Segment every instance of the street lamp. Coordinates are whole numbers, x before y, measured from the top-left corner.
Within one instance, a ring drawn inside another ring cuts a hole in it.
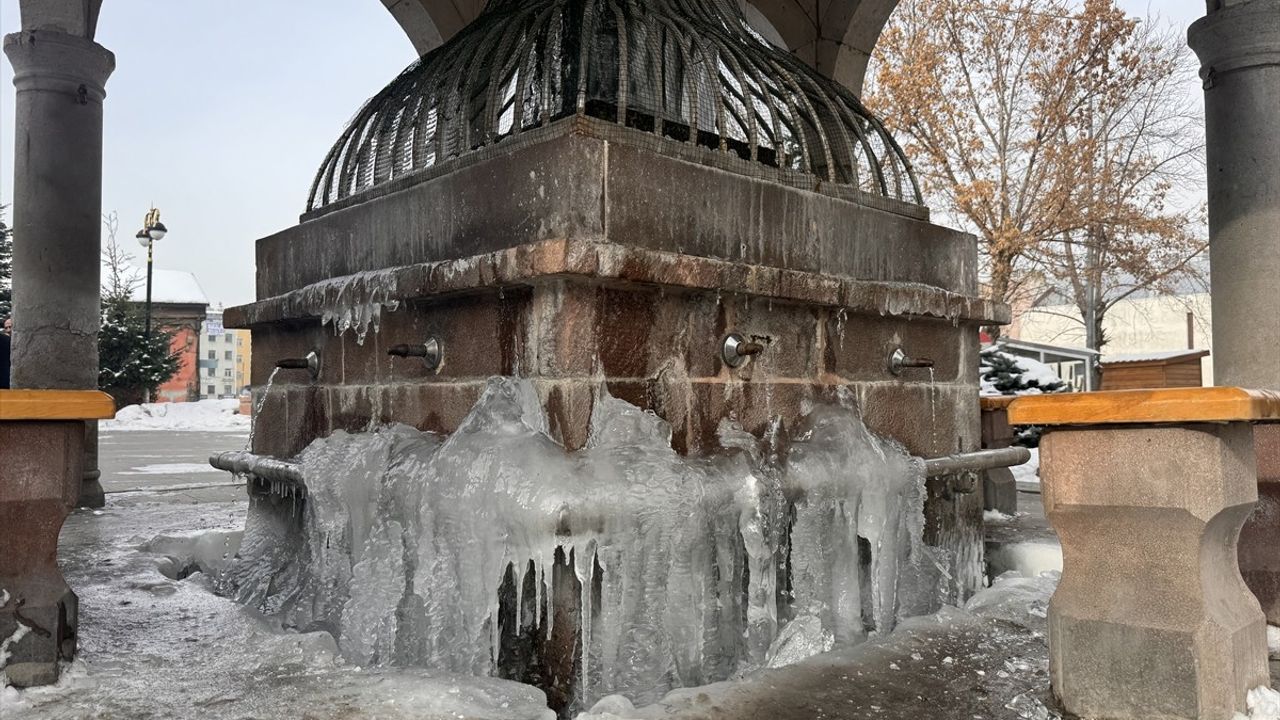
[[[162,239],[167,234],[167,228],[160,220],[160,211],[153,207],[148,213],[145,219],[143,228],[135,236],[141,246],[147,249],[147,270],[145,312],[145,337],[149,339],[151,334],[152,316],[152,288],[153,266],[153,251],[154,243]]]

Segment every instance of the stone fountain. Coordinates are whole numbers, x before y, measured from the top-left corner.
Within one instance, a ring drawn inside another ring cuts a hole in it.
[[[285,461],[336,432],[359,433],[393,422],[444,435],[458,430],[495,376],[522,378],[537,400],[547,436],[571,453],[587,447],[601,402],[620,400],[655,414],[670,430],[669,445],[682,457],[697,458],[720,449],[726,421],[752,437],[788,437],[815,405],[838,401],[856,405],[867,428],[923,458],[975,451],[980,446],[977,377],[978,326],[1007,321],[1007,308],[979,298],[975,238],[931,223],[905,156],[884,127],[850,92],[759,37],[731,0],[667,0],[622,6],[593,0],[491,0],[485,12],[457,37],[411,66],[363,107],[322,163],[299,225],[257,242],[257,302],[225,312],[227,325],[253,330],[257,417],[252,452]],[[971,477],[944,463],[933,467],[924,501],[923,541],[939,553],[939,600],[961,600],[982,584],[982,500]],[[288,463],[276,462],[260,489],[290,487]],[[273,513],[288,516],[296,489],[276,493]]]

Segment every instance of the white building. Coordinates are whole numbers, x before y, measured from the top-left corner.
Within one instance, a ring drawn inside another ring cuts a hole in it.
[[[221,398],[236,398],[249,383],[248,370],[249,339],[247,331],[227,330],[223,327],[222,309],[209,309],[201,329],[199,369],[200,394],[202,399]]]
[[[1212,319],[1210,295],[1204,291],[1176,295],[1136,295],[1118,303],[1108,311],[1103,324],[1107,341],[1103,348],[1101,361],[1105,363],[1112,357],[1134,356],[1194,349],[1212,350]],[[1070,347],[1084,347],[1084,333],[1079,311],[1072,305],[1035,305],[1022,310],[1008,334],[1020,340]],[[1213,358],[1211,354],[1201,360],[1204,385],[1213,385]]]

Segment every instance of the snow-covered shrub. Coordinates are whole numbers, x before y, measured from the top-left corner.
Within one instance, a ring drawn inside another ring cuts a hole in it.
[[[995,344],[981,350],[979,372],[981,394],[985,396],[1012,395],[1025,395],[1070,392],[1071,388],[1063,381],[1052,368],[1041,362],[1009,353]],[[1038,447],[1040,428],[1033,426],[1017,427],[1016,444],[1031,448]]]

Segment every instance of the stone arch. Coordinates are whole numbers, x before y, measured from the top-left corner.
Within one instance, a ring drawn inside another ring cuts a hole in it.
[[[844,84],[855,92],[860,92],[870,55],[886,22],[900,0],[748,0],[773,26],[789,49],[824,74]],[[401,25],[419,53],[425,53],[451,37],[475,17],[483,8],[485,0],[381,0]]]

